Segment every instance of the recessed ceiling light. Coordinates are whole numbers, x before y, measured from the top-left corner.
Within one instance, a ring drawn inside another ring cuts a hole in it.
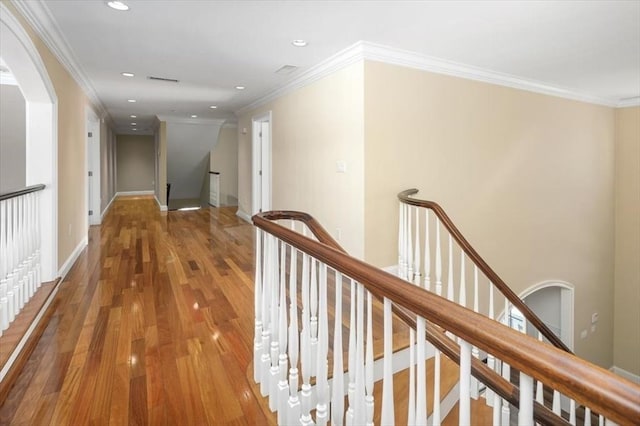
[[[130,124],[133,126],[137,125],[137,123],[133,122]]]
[[[133,73],[127,72],[123,72],[120,74],[126,77],[133,77],[134,75]]]
[[[129,6],[124,3],[120,1],[108,1],[107,4],[110,7],[116,10],[121,11],[125,11],[129,10]]]
[[[234,87],[238,90],[244,90],[245,88],[245,86],[239,85]]]
[[[212,105],[208,107],[211,109],[215,109],[218,107],[216,105]]]
[[[137,101],[134,99],[128,99],[127,101],[130,103],[134,103]]]
[[[137,116],[135,115],[130,115],[130,118],[137,118]]]
[[[137,131],[137,128],[134,128],[131,130],[136,131]]]
[[[303,47],[307,46],[308,42],[302,39],[297,39],[292,41],[292,45],[298,47]]]
[[[197,118],[197,115],[191,115],[191,118]]]

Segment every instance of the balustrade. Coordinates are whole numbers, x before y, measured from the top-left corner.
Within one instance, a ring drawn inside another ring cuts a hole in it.
[[[40,224],[39,220],[40,210],[40,191],[44,189],[44,185],[37,185],[14,192],[0,195],[0,335],[7,329],[41,285],[40,258]]]

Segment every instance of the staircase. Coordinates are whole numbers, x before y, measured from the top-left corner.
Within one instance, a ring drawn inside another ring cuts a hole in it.
[[[473,249],[438,204],[411,198],[418,191],[410,190],[399,194],[399,276],[394,276],[347,255],[332,237],[309,215],[297,212],[275,211],[253,216],[256,227],[255,326],[253,377],[279,424],[434,424],[579,424],[605,423],[637,424],[640,417],[640,387],[574,356],[562,342],[518,298]],[[499,306],[507,313],[512,306],[518,308],[529,323],[539,330],[538,340],[508,327],[506,314],[499,323]],[[565,420],[560,406],[561,394],[572,400]],[[544,389],[552,389],[550,400],[545,402]],[[513,384],[510,376],[516,368],[519,372]]]

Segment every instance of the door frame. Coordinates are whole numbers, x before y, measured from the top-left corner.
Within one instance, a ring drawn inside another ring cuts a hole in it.
[[[519,296],[523,301],[528,296],[536,292],[545,288],[554,287],[560,288],[560,323],[561,333],[560,338],[573,352],[574,348],[574,297],[575,289],[573,285],[565,281],[553,280],[548,280],[536,284],[523,291]]]
[[[88,221],[88,226],[101,224],[101,184],[100,179],[101,175],[100,154],[100,120],[95,112],[90,107],[86,107],[86,130],[85,128],[86,145],[85,194],[87,195],[86,209]],[[93,215],[89,215],[89,211],[92,211]],[[91,170],[92,176],[88,177]],[[92,137],[88,137],[89,133],[91,133]]]
[[[252,117],[252,207],[251,215],[255,214],[262,210],[271,210],[272,190],[272,131],[273,123],[271,110],[265,113]],[[266,142],[260,136],[261,127],[264,122],[269,124],[268,131],[269,133]],[[262,191],[265,186],[263,180],[266,180],[266,191]],[[259,174],[262,170],[262,175]]]

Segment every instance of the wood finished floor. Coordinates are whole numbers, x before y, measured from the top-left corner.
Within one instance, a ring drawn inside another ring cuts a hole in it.
[[[257,401],[246,373],[252,357],[253,321],[253,231],[251,226],[238,219],[229,208],[160,214],[153,198],[119,198],[114,202],[101,227],[91,227],[88,249],[84,251],[61,286],[53,316],[15,385],[0,408],[0,425],[102,425],[273,424],[274,418]]]

